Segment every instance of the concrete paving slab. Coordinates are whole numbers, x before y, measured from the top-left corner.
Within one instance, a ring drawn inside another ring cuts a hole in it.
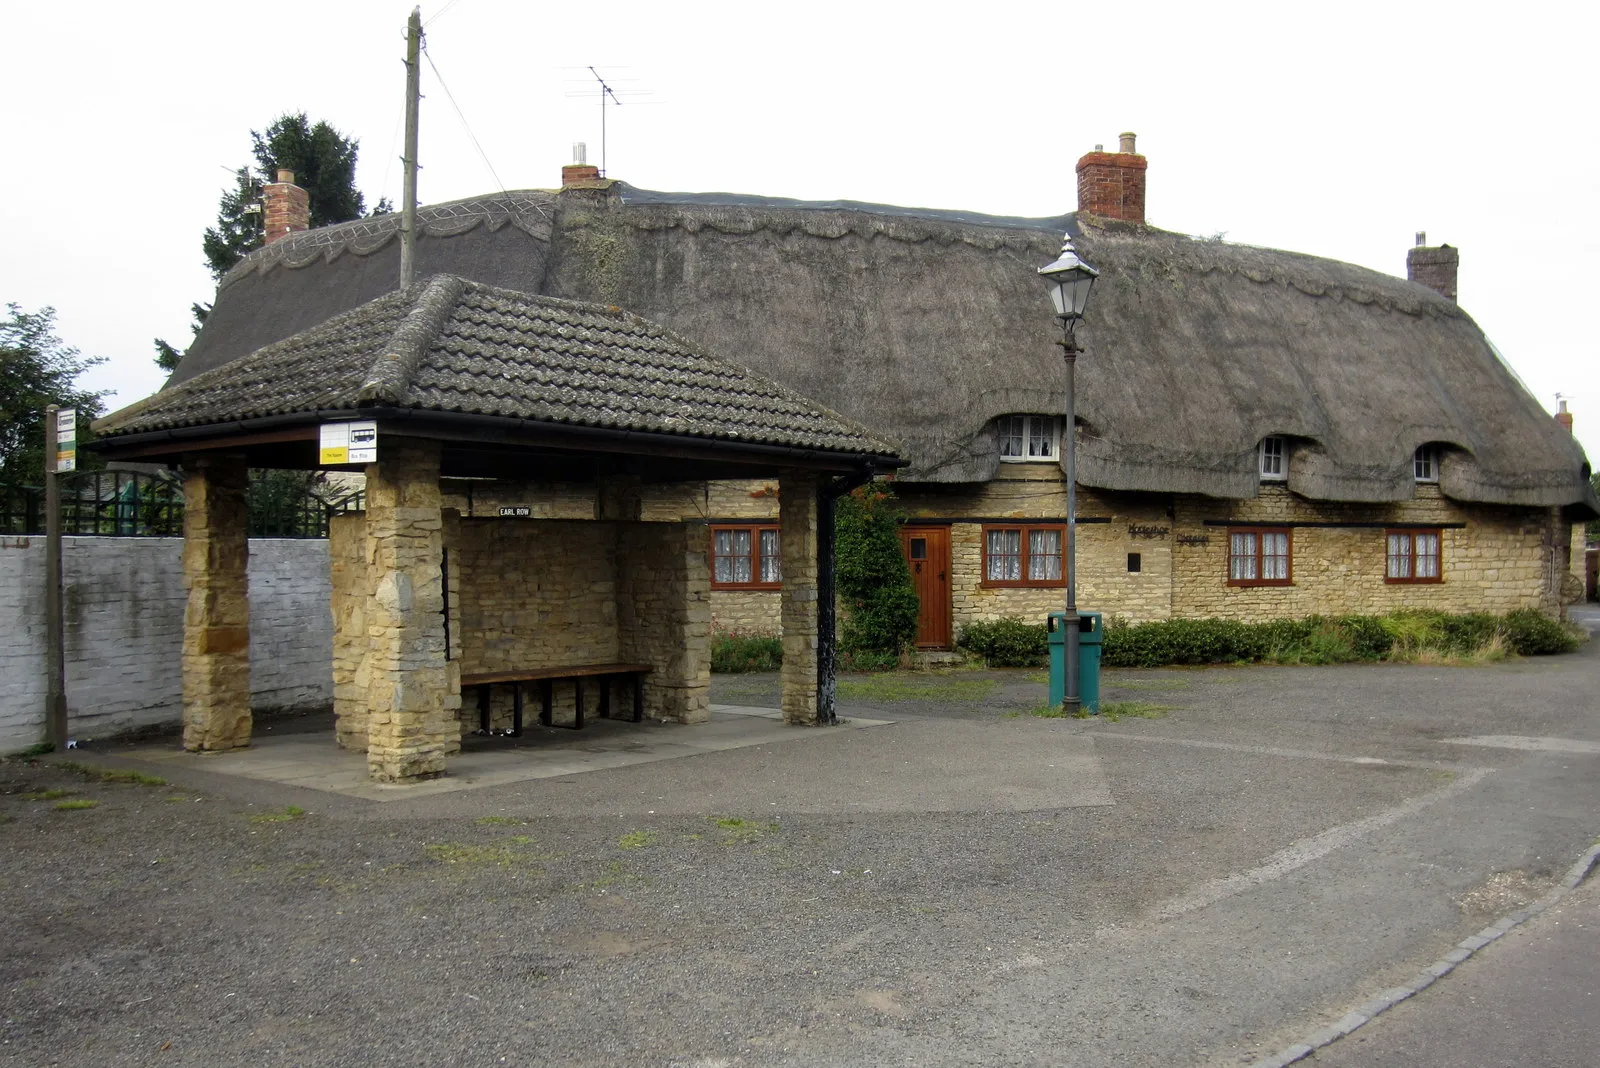
[[[398,785],[373,782],[368,776],[365,755],[339,749],[327,734],[259,735],[248,749],[199,755],[167,747],[144,747],[127,751],[130,758],[163,765],[178,773],[188,768],[381,801],[393,801],[504,785],[538,779],[562,777],[767,744],[817,738],[833,732],[887,726],[892,720],[853,717],[832,728],[809,730],[783,725],[779,709],[715,704],[709,723],[688,726],[668,723],[605,724],[614,730],[560,737],[554,732],[533,730],[506,748],[488,748],[481,740],[449,759],[447,775],[422,783]]]

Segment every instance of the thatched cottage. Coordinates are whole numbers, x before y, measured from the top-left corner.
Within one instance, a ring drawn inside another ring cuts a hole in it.
[[[419,274],[449,273],[505,289],[619,307],[653,320],[872,429],[910,461],[895,489],[911,518],[903,534],[924,601],[922,645],[948,646],[964,621],[1008,615],[1036,617],[1060,604],[1066,495],[1060,463],[1062,378],[1055,321],[1035,270],[1055,257],[1064,231],[1102,274],[1078,337],[1080,604],[1137,620],[1200,615],[1250,619],[1421,606],[1449,610],[1559,609],[1574,566],[1572,525],[1597,514],[1585,458],[1569,432],[1538,406],[1455,299],[1455,249],[1415,247],[1408,280],[1317,257],[1168,233],[1144,223],[1145,161],[1126,134],[1120,152],[1091,152],[1078,163],[1079,211],[1054,218],[1015,218],[865,204],[645,191],[578,165],[565,168],[561,190],[500,193],[420,210]],[[247,257],[224,279],[211,315],[173,380],[176,384],[387,293],[396,278],[398,215],[285,235]],[[712,609],[720,629],[778,629],[779,552],[775,489],[760,482],[658,486],[644,508],[709,523]],[[488,507],[498,491],[483,484],[477,498]]]

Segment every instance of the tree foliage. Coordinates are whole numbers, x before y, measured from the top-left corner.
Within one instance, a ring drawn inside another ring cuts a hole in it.
[[[1600,542],[1600,520],[1591,520],[1586,526],[1586,541],[1590,543]],[[1596,471],[1590,475],[1590,485],[1596,495],[1600,497],[1600,471]]]
[[[17,304],[7,303],[7,318],[0,320],[0,481],[36,486],[43,478],[44,440],[43,409],[50,404],[77,409],[80,425],[103,414],[103,398],[107,391],[88,391],[77,388],[76,379],[88,368],[104,362],[104,358],[86,358],[55,335],[55,310],[49,306],[32,313],[24,312]]]
[[[233,184],[220,195],[216,225],[205,230],[201,245],[209,269],[218,282],[241,258],[262,245],[264,184],[274,181],[279,168],[294,171],[296,184],[308,192],[310,227],[318,227],[358,219],[365,213],[365,201],[354,181],[360,141],[346,136],[324,121],[312,123],[304,112],[281,115],[262,131],[250,130],[254,163],[235,169]],[[155,363],[168,372],[174,371],[183,354],[177,347],[160,338],[154,339]],[[198,333],[210,305],[194,304],[194,331]],[[388,201],[382,200],[375,214],[389,211]]]
[[[835,541],[837,590],[846,610],[840,643],[843,652],[853,659],[898,657],[916,637],[920,605],[899,540],[900,512],[887,485],[871,482],[839,500],[836,508]]]

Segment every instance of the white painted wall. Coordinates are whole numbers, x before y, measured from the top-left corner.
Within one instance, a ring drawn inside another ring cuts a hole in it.
[[[185,599],[181,568],[181,538],[64,538],[67,692],[70,737],[102,737],[139,727],[181,721],[180,657]],[[310,707],[331,702],[331,621],[327,542],[322,540],[252,539],[250,543],[251,671],[254,708],[263,711]],[[0,753],[42,740],[45,687],[44,544],[43,537],[0,537]]]

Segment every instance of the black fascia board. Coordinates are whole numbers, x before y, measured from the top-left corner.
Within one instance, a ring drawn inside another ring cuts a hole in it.
[[[318,425],[328,421],[377,421],[406,436],[435,436],[442,440],[463,440],[524,446],[562,447],[583,451],[657,453],[688,451],[722,457],[846,472],[868,466],[878,471],[906,467],[910,462],[890,454],[817,449],[531,420],[510,417],[386,407],[364,407],[293,413],[103,437],[86,444],[88,448],[112,457],[124,449],[172,443],[174,453],[181,451],[184,442]],[[544,438],[537,442],[517,439]]]

